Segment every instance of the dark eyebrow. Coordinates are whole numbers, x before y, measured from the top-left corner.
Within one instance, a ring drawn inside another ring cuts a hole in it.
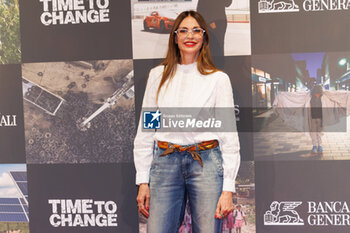
[[[177,29],[189,29],[186,27],[180,27]],[[192,28],[202,28],[199,26],[195,26]]]

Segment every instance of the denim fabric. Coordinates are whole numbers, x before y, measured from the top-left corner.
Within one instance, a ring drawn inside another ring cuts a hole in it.
[[[175,152],[165,156],[160,157],[164,150],[156,146],[150,172],[150,193],[151,197],[148,224],[148,233],[177,233],[183,219],[187,196],[189,198],[193,233],[222,233],[222,220],[215,219],[215,212],[218,201],[222,191],[223,177],[222,157],[219,147],[212,149],[201,151],[197,151],[200,155],[203,162],[203,168],[199,163],[192,158],[191,154],[185,151],[181,152]]]

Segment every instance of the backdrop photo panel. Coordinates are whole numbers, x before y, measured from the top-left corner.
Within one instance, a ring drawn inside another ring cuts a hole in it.
[[[19,11],[19,7],[18,0],[2,0],[0,3],[0,13],[1,17],[0,26],[0,64],[7,64],[20,63],[21,59],[20,38],[20,32]]]
[[[132,150],[135,131],[134,90],[134,77],[132,60],[101,60],[99,61],[80,61],[45,63],[29,63],[23,64],[23,91],[27,163],[94,163],[117,162],[133,162]]]
[[[211,52],[215,65],[230,77],[234,96],[237,129],[240,142],[241,163],[235,183],[236,189],[233,199],[235,210],[240,204],[248,224],[243,224],[241,233],[310,233],[349,232],[350,220],[350,194],[349,183],[350,149],[349,117],[350,109],[350,33],[348,29],[350,18],[350,0],[0,0],[0,232],[13,233],[147,233],[147,219],[138,212],[136,199],[135,170],[133,159],[133,144],[142,109],[142,102],[149,71],[161,63],[167,52],[170,31],[177,16],[184,10],[195,10],[202,14],[208,25]],[[311,103],[311,89],[321,85],[322,120],[320,134],[311,134],[307,124],[312,118],[305,110]],[[192,233],[190,208],[186,208],[179,233]],[[238,228],[233,226],[234,213],[223,221],[223,233],[238,233]],[[303,102],[303,107],[294,112],[288,103]],[[335,124],[328,124],[324,114],[328,108],[332,112],[330,120]],[[207,90],[193,86],[194,95],[199,96]],[[323,150],[312,151],[315,138]],[[279,104],[287,107],[285,112],[273,107]],[[322,101],[326,98],[333,106],[329,108]]]
[[[205,0],[153,1],[145,1],[131,0],[132,20],[133,50],[133,59],[163,58],[166,54],[168,43],[169,33],[174,24],[174,20],[182,11],[189,10],[196,10],[204,17],[209,28],[210,40],[211,51],[214,56],[247,55],[251,54],[250,34],[250,21],[249,0],[221,0],[217,1]]]
[[[349,11],[350,6],[347,1],[291,0],[286,1],[282,0],[251,0],[251,11],[252,21],[251,25],[252,33],[252,54],[284,53],[299,52],[339,51],[345,51],[350,50],[350,46],[348,42],[350,34],[345,29],[350,18]]]
[[[349,194],[350,190],[347,188],[349,185],[349,161],[274,161],[255,161],[256,187],[256,194],[257,232],[265,233],[296,232],[314,233],[339,232],[347,232],[349,227]]]
[[[43,233],[50,232],[54,233],[58,232],[73,233],[93,233],[97,232],[106,233],[138,232],[136,199],[137,189],[134,182],[135,174],[135,169],[132,163],[122,163],[116,164],[111,163],[109,164],[60,164],[50,165],[34,164],[28,165],[28,180],[31,206],[30,211],[30,217],[31,221],[30,228],[30,232]]]
[[[249,67],[251,63],[250,56],[232,56],[228,57],[224,57],[224,66],[223,71],[227,73],[231,80],[231,84],[233,89],[234,101],[235,105],[236,117],[237,129],[239,133],[240,145],[241,160],[245,161],[249,161],[254,160],[253,149],[252,117],[251,82],[250,78],[248,78],[250,75],[250,71]]]
[[[25,163],[26,161],[24,146],[24,134],[23,109],[21,83],[21,65],[0,65],[0,163]]]
[[[3,232],[18,232],[29,233],[29,217],[28,198],[27,177],[26,168],[26,164],[0,164],[0,230]]]
[[[347,64],[350,57],[350,52],[320,52],[318,53],[303,53],[256,55],[252,55],[252,70],[254,118],[254,150],[255,160],[350,160],[349,113],[350,96],[348,80],[349,68]],[[322,110],[322,129],[316,131],[310,123],[313,118],[309,112],[316,108],[311,105],[311,96],[315,87],[322,87],[322,94],[320,98]],[[313,145],[322,146],[322,151],[312,151]]]
[[[114,1],[104,0],[84,1],[78,0],[70,1],[46,0],[42,1],[32,0],[20,0],[21,37],[22,45],[22,62],[60,61],[110,59],[132,59],[131,36],[130,7],[130,0],[124,0]]]

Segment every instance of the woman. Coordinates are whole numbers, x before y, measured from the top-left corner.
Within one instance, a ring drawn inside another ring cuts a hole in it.
[[[225,37],[227,26],[227,19],[226,12],[225,8],[230,6],[232,4],[232,0],[215,0],[217,1],[209,0],[198,0],[197,11],[202,14],[206,21],[209,25],[209,31],[211,38],[210,45],[213,56],[224,56],[224,47]]]
[[[137,199],[139,211],[148,218],[148,233],[154,233],[177,232],[183,219],[187,195],[190,202],[193,232],[210,233],[222,232],[222,219],[233,209],[232,196],[235,191],[235,180],[240,163],[239,144],[237,132],[222,133],[214,132],[159,132],[151,133],[142,131],[141,118],[134,144],[134,159],[137,172],[136,177],[136,183],[139,187]],[[143,107],[157,108],[170,107],[195,107],[206,108],[223,107],[234,108],[232,89],[229,78],[226,74],[216,69],[212,61],[209,48],[209,37],[207,33],[207,27],[203,17],[194,11],[185,11],[178,16],[170,33],[167,56],[161,65],[151,70],[147,84],[143,101]]]
[[[323,149],[321,145],[322,141],[322,133],[323,135],[322,128],[322,104],[321,97],[322,99],[323,90],[322,86],[318,85],[316,85],[312,88],[311,93],[310,106],[311,110],[310,129],[310,138],[311,136],[313,146],[311,152],[314,153],[322,153]]]

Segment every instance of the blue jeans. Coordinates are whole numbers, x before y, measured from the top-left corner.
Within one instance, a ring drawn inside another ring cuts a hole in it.
[[[198,151],[202,159],[203,167],[197,161],[192,158],[191,154],[185,151],[181,152],[177,152],[160,157],[164,150],[156,146],[154,152],[154,156],[150,171],[150,206],[148,224],[148,233],[177,233],[182,222],[187,198],[189,198],[190,208],[192,220],[192,229],[193,233],[222,233],[222,220],[215,219],[215,212],[220,195],[222,191],[223,179],[222,157],[219,147],[213,149]]]

